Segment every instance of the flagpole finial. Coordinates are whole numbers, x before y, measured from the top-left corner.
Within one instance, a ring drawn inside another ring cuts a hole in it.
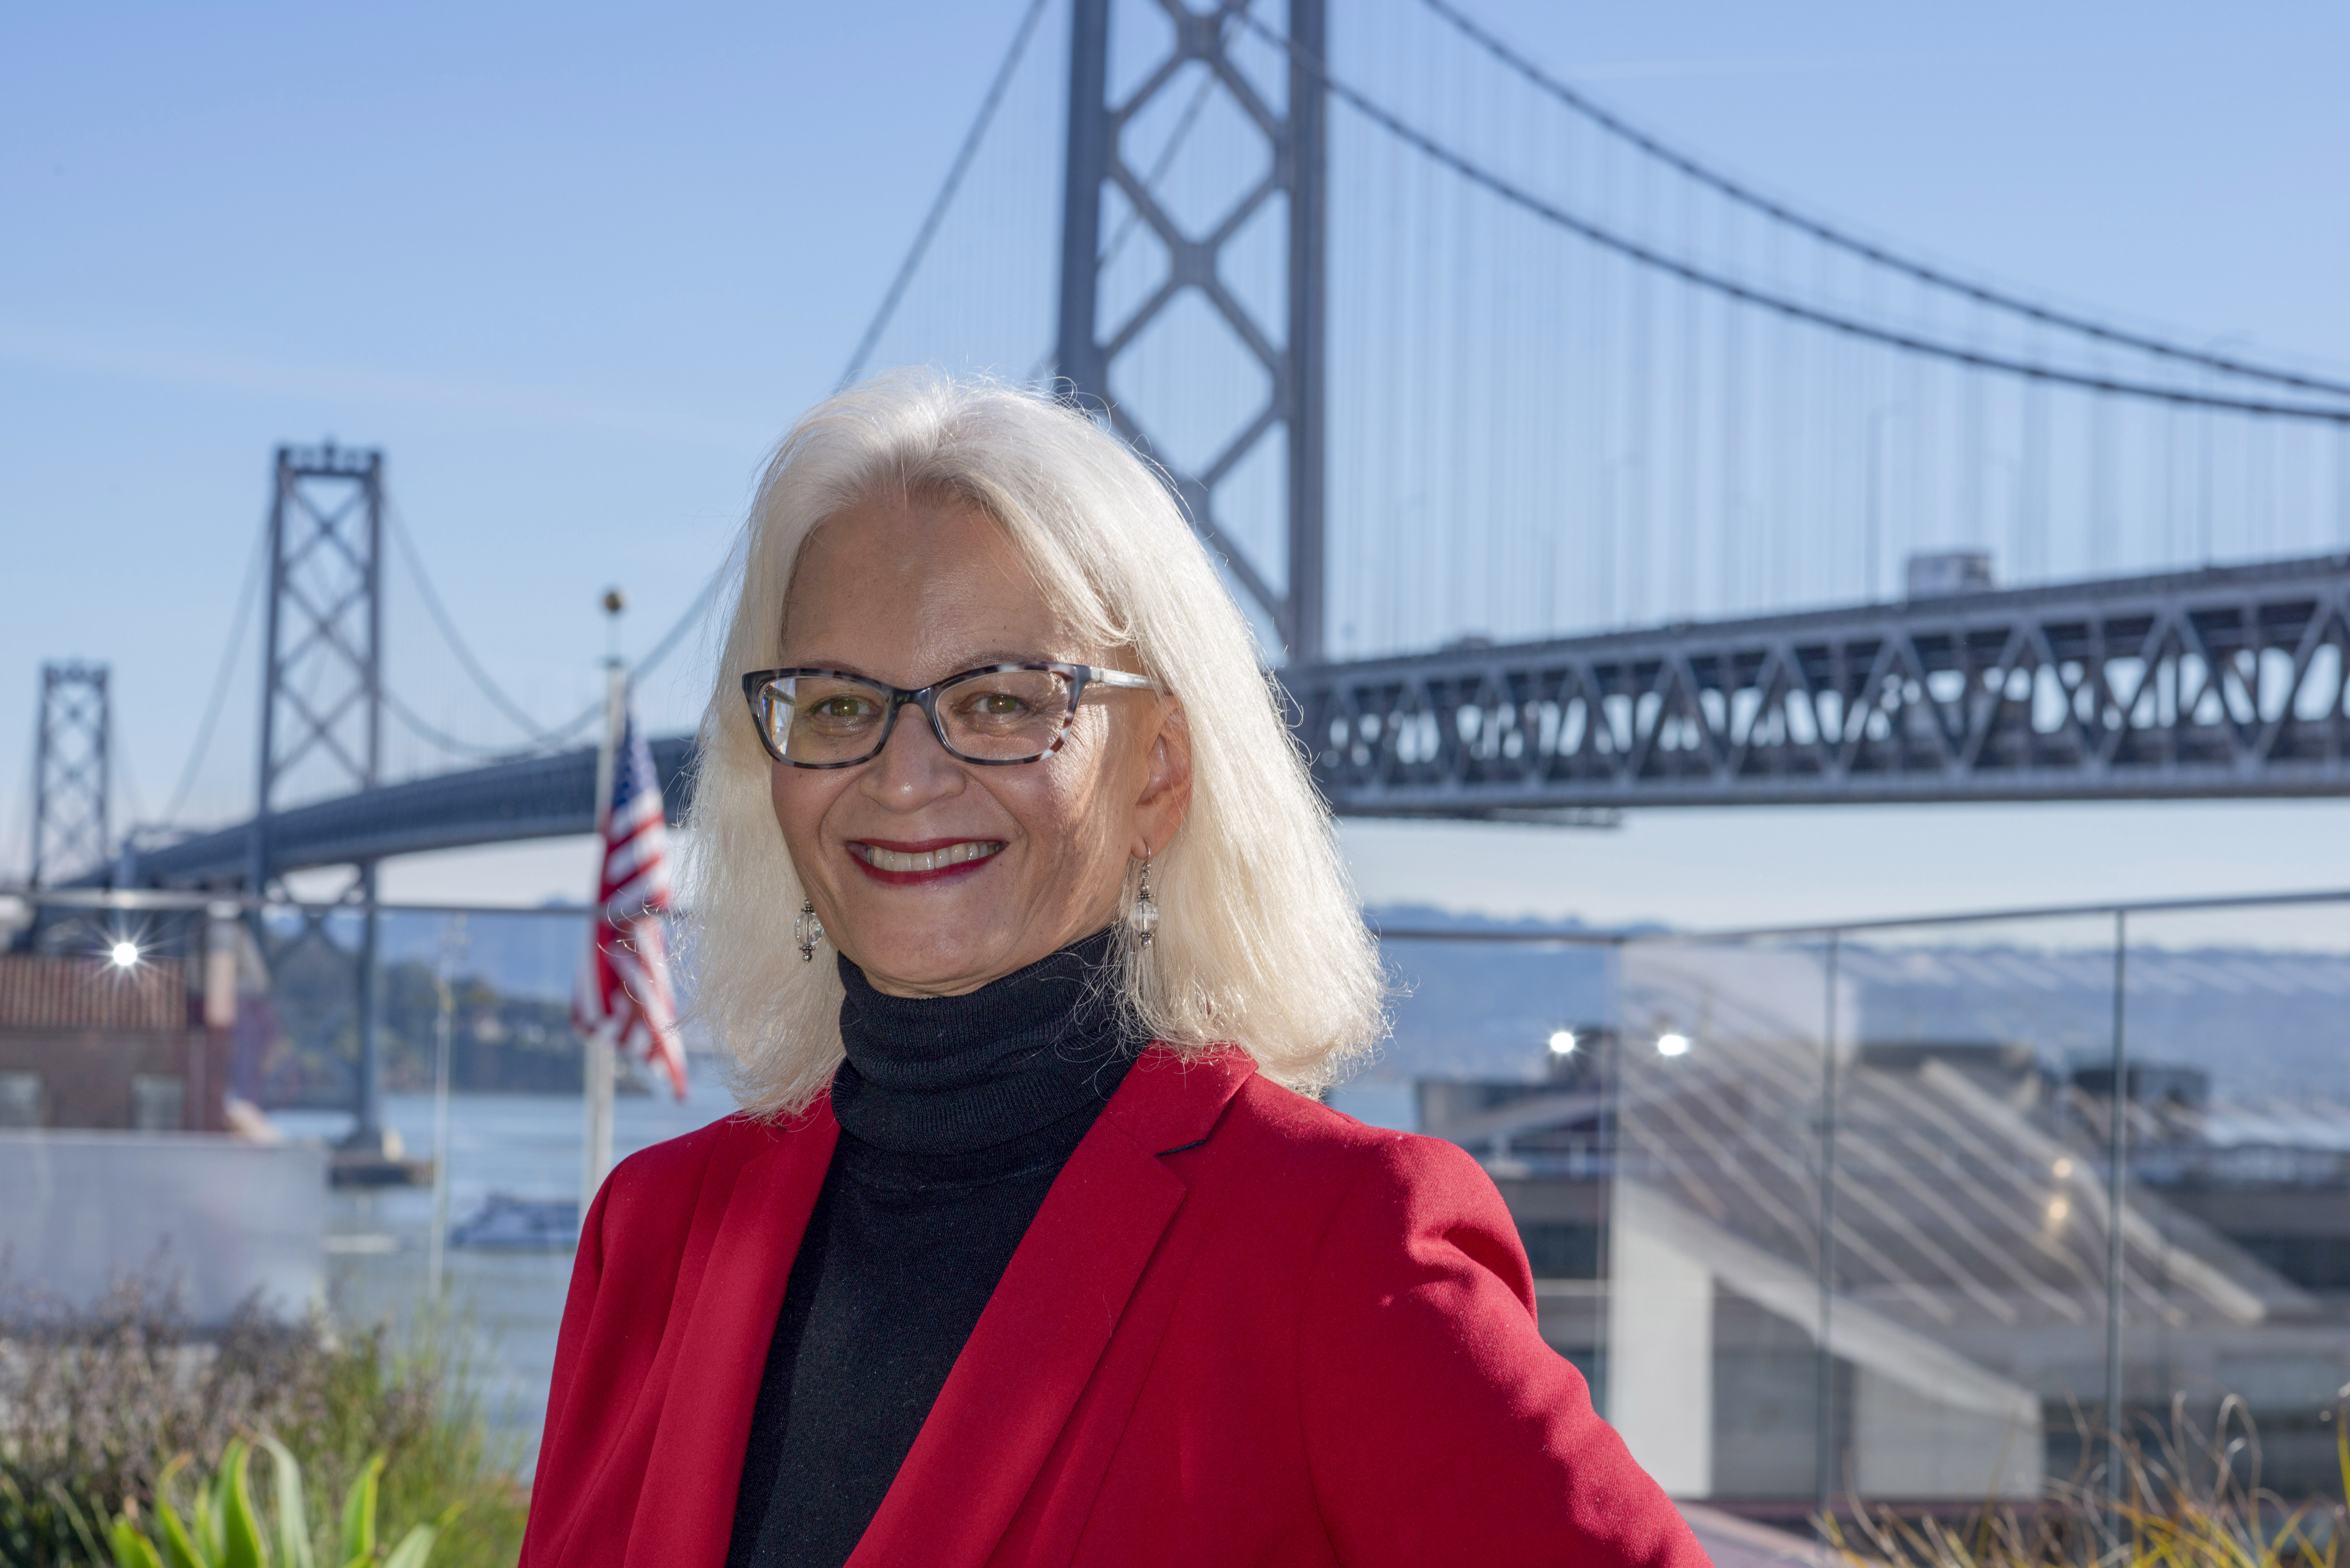
[[[625,592],[616,586],[607,589],[600,601],[608,618],[608,663],[616,666],[621,662],[619,650],[620,618],[629,604]]]

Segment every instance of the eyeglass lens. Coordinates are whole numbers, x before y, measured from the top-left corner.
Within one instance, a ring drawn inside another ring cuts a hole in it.
[[[1053,670],[1010,670],[974,674],[939,687],[934,695],[935,711],[949,750],[972,761],[1024,761],[1052,750],[1072,711],[1069,678]],[[762,687],[759,714],[772,749],[787,762],[841,763],[864,760],[879,750],[891,699],[886,689],[851,679],[836,677],[786,677]]]

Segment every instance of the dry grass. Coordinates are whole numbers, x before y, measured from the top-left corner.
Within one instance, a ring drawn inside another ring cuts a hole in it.
[[[2339,1404],[2331,1413],[2342,1497],[2292,1502],[2262,1486],[2258,1431],[2243,1402],[2231,1397],[2220,1406],[2210,1431],[2202,1430],[2189,1417],[2183,1401],[2174,1403],[2167,1429],[2148,1427],[2113,1444],[2084,1428],[2082,1472],[2049,1485],[2043,1505],[2029,1511],[1990,1505],[1963,1525],[1860,1507],[1848,1529],[1835,1519],[1825,1521],[1829,1538],[1856,1568],[2342,1568],[2350,1517],[2350,1408]],[[2117,1499],[2108,1484],[2116,1454],[2121,1483]]]

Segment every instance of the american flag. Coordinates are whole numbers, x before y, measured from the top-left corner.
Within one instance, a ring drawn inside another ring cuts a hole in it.
[[[659,912],[669,906],[671,890],[663,803],[649,745],[629,712],[614,759],[611,797],[603,816],[603,852],[598,888],[598,912],[573,1011],[574,1023],[592,1045],[607,1044],[663,1067],[680,1101],[687,1096],[685,1064],[668,969],[665,931]]]

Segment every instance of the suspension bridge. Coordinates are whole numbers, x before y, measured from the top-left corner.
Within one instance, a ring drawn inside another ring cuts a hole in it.
[[[1448,1],[1029,0],[951,171],[842,379],[912,360],[1055,383],[1160,464],[1256,625],[1331,805],[1339,814],[1570,820],[1644,805],[2313,795],[2350,788],[2350,377],[2135,325],[1989,283],[1820,217],[1630,123]],[[427,607],[515,743],[490,761],[403,703],[385,657],[386,467],[380,452],[287,447],[277,454],[259,577],[265,626],[255,809],[245,821],[160,838],[108,833],[103,672],[59,671],[45,691],[33,866],[48,883],[270,891],[292,872],[349,867],[351,898],[371,904],[376,864],[399,855],[590,831],[594,764],[586,723],[544,727],[473,659],[409,551]],[[393,779],[382,765],[387,717],[449,758],[474,761]],[[691,737],[654,746],[672,810],[691,793]],[[642,664],[658,663],[710,607],[708,594]]]

